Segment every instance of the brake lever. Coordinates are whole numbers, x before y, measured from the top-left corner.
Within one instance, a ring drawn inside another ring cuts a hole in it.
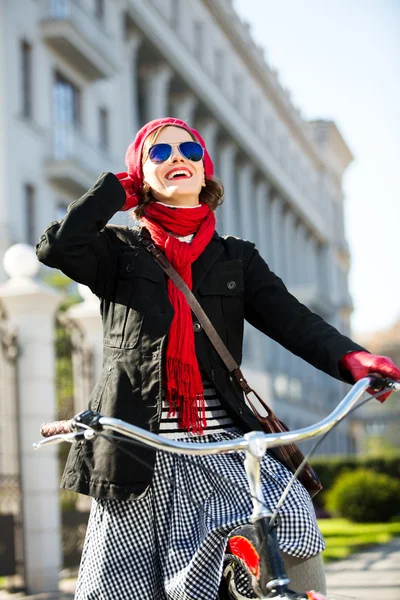
[[[400,391],[400,382],[398,382],[389,378],[385,378],[377,376],[371,375],[370,378],[370,386],[373,390],[377,392],[386,389],[392,390],[392,391],[396,392]]]
[[[75,431],[70,433],[62,434],[57,434],[53,436],[44,439],[38,442],[33,442],[33,448],[38,451],[42,446],[47,445],[57,444],[63,442],[67,442],[72,444],[80,438],[87,438],[86,431]]]

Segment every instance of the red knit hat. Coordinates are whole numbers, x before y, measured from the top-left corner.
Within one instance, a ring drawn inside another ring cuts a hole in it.
[[[157,119],[149,122],[139,130],[134,140],[128,148],[125,157],[125,161],[127,168],[127,172],[117,173],[116,175],[125,189],[127,198],[125,204],[121,210],[128,210],[138,205],[143,185],[142,157],[143,145],[146,139],[151,133],[165,125],[178,126],[184,128],[196,138],[204,150],[204,158],[203,158],[205,177],[210,180],[213,177],[214,171],[213,163],[209,155],[204,141],[200,134],[194,129],[189,127],[184,121],[169,117],[167,118]]]

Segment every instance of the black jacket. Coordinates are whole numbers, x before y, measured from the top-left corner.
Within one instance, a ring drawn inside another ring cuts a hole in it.
[[[47,266],[58,268],[74,280],[88,286],[101,299],[101,312],[104,329],[104,360],[101,375],[90,397],[89,407],[105,415],[117,417],[157,433],[161,412],[162,390],[163,352],[173,313],[167,294],[164,273],[138,239],[136,230],[118,226],[107,226],[107,222],[125,203],[125,192],[115,175],[105,172],[86,194],[69,206],[67,214],[61,222],[53,222],[42,236],[37,247],[37,258]],[[252,243],[231,236],[221,237],[216,233],[192,267],[194,293],[237,362],[241,363],[244,319],[297,355],[328,374],[339,378],[338,361],[346,352],[362,349],[296,300],[287,290],[280,279],[272,273]],[[93,441],[80,442],[71,448],[62,481],[62,487],[93,496],[123,499],[133,498],[143,493],[151,481],[155,455],[154,451],[141,447],[127,446],[136,458],[128,457],[121,448],[100,437]],[[202,330],[195,334],[196,351],[200,366],[212,381],[226,409],[237,425],[245,431],[260,429],[258,421],[244,403],[243,395]]]

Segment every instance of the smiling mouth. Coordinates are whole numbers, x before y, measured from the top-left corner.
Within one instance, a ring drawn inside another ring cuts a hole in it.
[[[169,173],[166,177],[167,180],[188,179],[192,177],[192,175],[188,170],[184,169],[180,169]]]

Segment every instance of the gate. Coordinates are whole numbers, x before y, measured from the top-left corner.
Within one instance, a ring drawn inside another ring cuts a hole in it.
[[[61,309],[56,317],[56,389],[58,412],[58,419],[67,419],[78,412],[86,408],[89,396],[93,386],[93,351],[85,345],[85,337],[78,325]],[[79,565],[85,535],[90,503],[85,497],[65,490],[61,491],[63,554],[63,568],[68,569],[73,569]],[[60,445],[60,471],[63,470],[69,449],[69,445]]]
[[[17,336],[10,326],[4,308],[0,301],[0,577],[14,577],[7,582],[15,588],[24,587],[24,554],[23,543],[22,510],[21,471],[20,452],[19,413],[18,380],[18,345]]]

